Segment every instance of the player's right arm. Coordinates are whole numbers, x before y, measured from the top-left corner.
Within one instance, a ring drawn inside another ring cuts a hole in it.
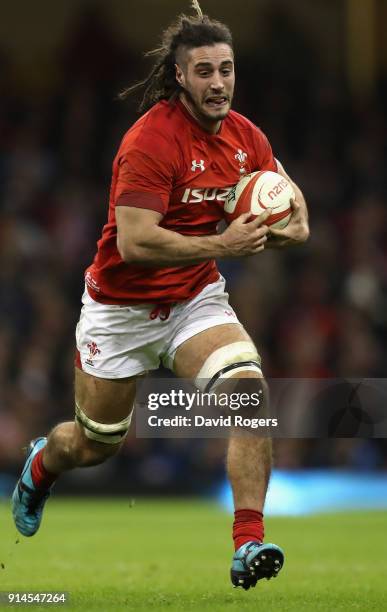
[[[167,212],[175,179],[185,173],[184,159],[176,140],[170,136],[168,129],[153,128],[146,123],[133,141],[128,139],[120,151],[117,160],[117,178],[114,188],[113,199],[117,229],[117,247],[122,260],[129,264],[162,267],[186,266],[217,258],[238,257],[253,255],[263,250],[268,229],[264,224],[267,214],[251,222],[247,222],[248,216],[241,217],[233,222],[222,235],[202,236],[187,236],[160,226],[161,221]]]
[[[117,240],[117,247],[121,257],[126,263],[150,266],[185,266],[217,258],[240,257],[255,255],[263,250],[267,239],[268,228],[264,223],[271,211],[267,211],[252,221],[248,221],[249,213],[242,215],[237,219],[220,235],[200,237],[185,236],[159,226],[163,214],[153,210],[138,208],[131,206],[116,206]]]

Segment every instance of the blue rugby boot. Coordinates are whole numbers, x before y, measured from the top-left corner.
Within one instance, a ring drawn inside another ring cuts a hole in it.
[[[41,522],[44,505],[50,494],[50,489],[37,489],[32,481],[31,468],[31,464],[33,459],[40,450],[46,446],[47,440],[44,436],[31,441],[28,449],[26,461],[20,478],[17,483],[12,496],[12,511],[15,524],[19,532],[23,535],[29,537],[35,534],[39,528]]]
[[[233,557],[231,571],[231,581],[234,587],[240,586],[246,590],[256,586],[257,581],[264,578],[269,579],[277,576],[284,563],[284,554],[281,548],[271,543],[264,544],[257,542],[251,541],[242,545],[235,553]]]

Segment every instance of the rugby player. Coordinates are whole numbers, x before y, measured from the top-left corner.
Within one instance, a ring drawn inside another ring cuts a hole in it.
[[[147,79],[125,91],[125,95],[143,86],[142,110],[149,110],[126,132],[114,161],[108,216],[93,264],[86,270],[82,310],[76,332],[77,354],[75,373],[75,421],[58,424],[49,435],[32,441],[23,471],[13,494],[13,516],[19,532],[30,537],[39,529],[43,507],[58,476],[66,470],[100,464],[118,451],[129,428],[137,378],[162,363],[180,377],[210,381],[207,391],[226,378],[263,380],[259,353],[228,302],[228,297],[214,260],[218,258],[256,256],[269,246],[281,247],[303,243],[309,234],[306,204],[300,189],[292,182],[296,195],[291,219],[286,229],[269,231],[265,223],[270,211],[251,221],[246,213],[230,224],[221,235],[216,230],[227,193],[243,174],[259,170],[273,170],[291,180],[274,156],[267,138],[252,122],[231,109],[235,83],[233,39],[227,26],[202,14],[200,5],[194,0],[195,17],[182,15],[164,33],[162,46],[154,51],[155,64]],[[228,446],[227,471],[233,492],[235,511],[233,534],[235,551],[230,575],[233,585],[248,589],[260,579],[275,577],[285,561],[281,548],[264,542],[263,509],[271,468],[271,441],[264,437],[231,435]]]

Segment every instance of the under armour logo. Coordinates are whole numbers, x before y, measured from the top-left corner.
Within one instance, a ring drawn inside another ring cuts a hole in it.
[[[192,162],[191,171],[194,172],[198,169],[199,169],[202,171],[206,170],[205,169],[204,160],[200,160],[198,163],[196,160],[192,160]]]

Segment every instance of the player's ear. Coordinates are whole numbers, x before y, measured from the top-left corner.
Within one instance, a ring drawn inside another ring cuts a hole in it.
[[[185,85],[185,81],[184,74],[182,70],[178,64],[175,64],[176,74],[176,80],[181,87],[184,87]]]

